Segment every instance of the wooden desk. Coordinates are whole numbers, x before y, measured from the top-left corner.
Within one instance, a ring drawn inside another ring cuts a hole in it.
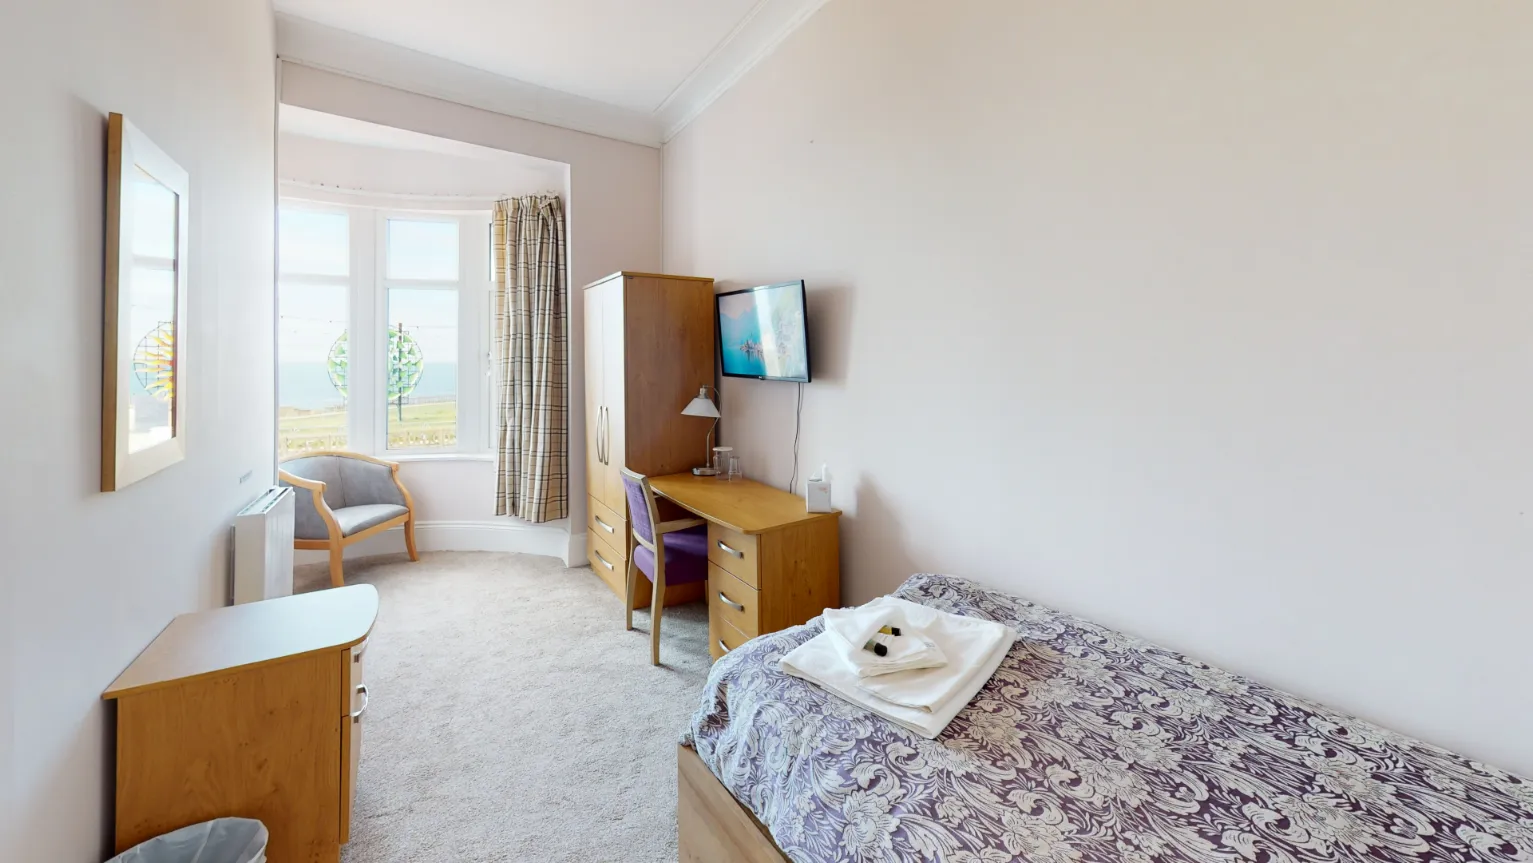
[[[828,608],[840,606],[839,539],[839,512],[808,513],[803,498],[750,480],[732,481],[687,474],[652,477],[650,483],[654,492],[709,522],[709,564],[710,650],[715,659],[753,637],[803,623]]]
[[[271,863],[335,863],[348,836],[367,694],[363,681],[363,653],[378,610],[378,593],[371,585],[358,585],[177,616],[102,695],[117,702],[116,852],[171,830],[220,816],[259,818],[271,831],[267,856]]]

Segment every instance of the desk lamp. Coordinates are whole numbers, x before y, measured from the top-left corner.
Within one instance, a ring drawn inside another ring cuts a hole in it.
[[[712,466],[709,461],[712,451],[713,434],[718,422],[720,414],[714,402],[707,397],[707,386],[702,386],[699,391],[699,395],[690,402],[682,412],[682,415],[687,416],[710,418],[714,420],[705,439],[705,457],[704,466],[693,468],[692,473],[698,476],[715,476],[720,472]]]

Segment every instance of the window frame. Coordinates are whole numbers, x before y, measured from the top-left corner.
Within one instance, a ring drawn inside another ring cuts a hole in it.
[[[487,271],[492,212],[485,210],[464,210],[409,206],[409,202],[384,206],[318,201],[286,194],[279,197],[279,209],[343,213],[349,218],[349,276],[287,275],[278,270],[279,283],[348,286],[348,327],[349,360],[346,408],[347,449],[392,460],[462,458],[479,460],[491,454],[492,370],[489,359],[492,320],[489,305],[493,274]],[[388,294],[391,287],[457,291],[457,444],[450,447],[389,448],[385,384],[387,341],[382,332],[388,321]],[[457,281],[387,278],[387,228],[389,220],[457,222],[458,226],[459,264]],[[281,453],[279,440],[279,457],[293,457],[302,453]],[[276,396],[280,412],[281,391]]]
[[[366,275],[359,267],[357,215],[352,208],[333,203],[284,198],[279,201],[279,225],[281,209],[317,213],[339,214],[347,217],[348,275],[339,275],[284,272],[279,249],[277,264],[278,302],[277,318],[279,330],[276,348],[276,357],[279,368],[282,361],[281,353],[280,332],[282,310],[280,306],[282,287],[288,285],[334,288],[338,287],[346,290],[347,333],[351,333],[356,325],[356,308],[359,297],[357,286]],[[347,394],[345,412],[346,449],[351,450],[357,447],[360,430],[351,407],[351,394],[356,388],[355,369],[348,368]],[[277,377],[278,443],[278,458],[299,457],[301,452],[288,453],[282,450],[280,441],[282,424],[280,416],[282,405],[279,373]],[[349,344],[347,349],[354,352],[354,346]]]

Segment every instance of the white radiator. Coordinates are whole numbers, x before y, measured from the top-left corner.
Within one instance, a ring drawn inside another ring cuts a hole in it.
[[[273,487],[239,513],[235,520],[233,543],[232,602],[237,604],[291,595],[293,587],[294,494],[290,488]]]

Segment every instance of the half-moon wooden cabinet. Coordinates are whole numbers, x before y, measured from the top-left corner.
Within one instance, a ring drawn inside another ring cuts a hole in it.
[[[102,695],[116,704],[116,789],[115,844],[117,853],[163,833],[220,816],[262,820],[270,833],[266,858],[273,863],[335,863],[350,835],[352,806],[368,695],[363,672],[367,640],[378,611],[378,594],[372,585],[356,585],[177,616]]]

